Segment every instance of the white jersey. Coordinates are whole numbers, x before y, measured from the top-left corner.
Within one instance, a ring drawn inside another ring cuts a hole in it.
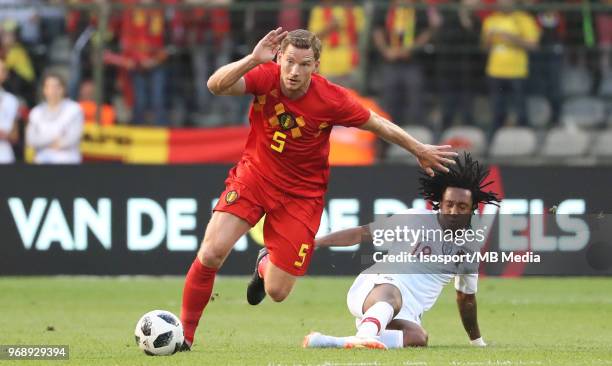
[[[60,104],[57,109],[51,110],[46,102],[37,106],[30,112],[29,121],[26,132],[26,142],[28,146],[33,147],[36,151],[35,162],[39,164],[76,164],[81,162],[80,142],[83,129],[84,117],[82,110],[79,104],[69,99],[64,99]],[[57,141],[60,145],[59,148],[52,147]]]
[[[445,285],[454,280],[456,289],[467,294],[476,293],[478,276],[477,271],[467,271],[456,263],[443,264],[415,262],[404,263],[378,263],[362,272],[358,277],[349,291],[348,301],[349,309],[358,319],[361,315],[361,308],[367,295],[375,285],[385,283],[392,284],[399,288],[403,299],[403,305],[402,309],[396,318],[409,320],[419,324],[422,313],[430,309],[435,303]],[[468,252],[475,250],[473,246],[465,245],[460,246],[430,238],[430,240],[421,240],[410,243],[393,241],[388,241],[380,249],[387,249],[389,255],[396,255],[406,252],[417,255],[421,252],[432,255],[447,255],[460,254],[461,251]],[[426,230],[430,229],[441,230],[437,216],[434,211],[421,209],[411,209],[396,215],[375,221],[369,225],[369,229],[372,234],[377,230],[393,230],[399,226],[406,225],[406,220],[410,216],[410,227]]]
[[[18,99],[12,94],[7,92],[0,88],[0,132],[3,134],[10,134],[16,121],[19,105]],[[14,163],[14,155],[13,150],[9,141],[5,139],[0,139],[0,164]]]

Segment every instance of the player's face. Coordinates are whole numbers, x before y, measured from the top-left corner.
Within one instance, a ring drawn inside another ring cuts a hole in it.
[[[278,62],[281,68],[281,81],[285,90],[290,92],[303,91],[305,92],[309,84],[311,76],[318,66],[319,62],[315,60],[313,49],[305,49],[297,48],[292,45],[288,45],[284,51],[279,54]]]
[[[461,188],[449,187],[445,191],[441,202],[440,203],[440,224],[445,229],[457,230],[467,227],[473,210],[472,194],[470,190]]]

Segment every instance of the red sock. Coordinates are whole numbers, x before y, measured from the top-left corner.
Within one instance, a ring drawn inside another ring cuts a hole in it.
[[[261,260],[258,265],[258,273],[260,278],[263,278],[265,273],[265,270],[269,261],[269,254],[267,255],[265,255]]]
[[[204,309],[207,305],[211,296],[215,277],[217,269],[204,266],[197,257],[192,264],[186,277],[183,294],[182,304],[181,319],[183,326],[185,339],[189,344],[193,344],[195,332]]]

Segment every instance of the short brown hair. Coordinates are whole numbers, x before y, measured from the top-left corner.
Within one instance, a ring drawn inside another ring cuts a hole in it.
[[[60,84],[66,93],[67,84],[65,78],[58,72],[51,70],[45,72],[42,79],[42,83],[40,84],[44,84],[48,79],[56,79]]]
[[[289,44],[297,48],[304,49],[312,49],[313,51],[315,60],[319,60],[322,48],[320,39],[313,33],[307,30],[301,29],[290,31],[287,35],[283,40],[281,44],[281,51],[285,50]]]

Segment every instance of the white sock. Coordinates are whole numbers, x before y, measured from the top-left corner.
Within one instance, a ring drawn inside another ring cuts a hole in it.
[[[314,348],[343,348],[347,337],[338,337],[321,334],[317,335],[317,336],[310,339],[309,347]]]
[[[362,337],[375,337],[383,330],[384,330],[393,317],[394,313],[393,307],[388,303],[383,301],[379,301],[372,306],[365,312],[360,325],[358,327],[357,336]]]
[[[388,349],[399,348],[403,348],[403,332],[400,330],[390,330],[384,329],[380,334],[380,338],[381,342],[385,344]]]

